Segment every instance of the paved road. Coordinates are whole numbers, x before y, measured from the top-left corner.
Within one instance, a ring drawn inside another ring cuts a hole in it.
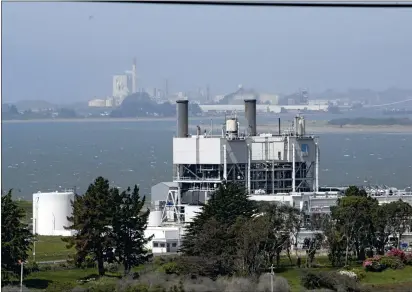
[[[43,261],[35,262],[38,264],[57,264],[66,262],[68,260],[52,260],[50,261]],[[154,254],[154,257],[159,256],[174,256],[179,254],[176,252],[170,252],[172,253],[163,254],[159,253],[161,254]]]

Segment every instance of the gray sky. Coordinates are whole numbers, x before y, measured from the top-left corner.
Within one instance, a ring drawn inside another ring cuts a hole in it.
[[[329,88],[340,90],[351,88],[383,89],[393,86],[411,89],[412,71],[412,9],[284,8],[143,5],[138,4],[66,3],[3,3],[2,47],[3,101],[29,100],[40,99],[58,102],[84,101],[95,97],[111,95],[112,75],[119,74],[131,67],[132,58],[136,56],[140,86],[164,88],[164,79],[169,79],[170,91],[181,91],[204,87],[209,83],[213,94],[225,93],[236,88],[238,84],[268,92],[292,92],[301,87],[307,87],[313,92],[322,91]]]

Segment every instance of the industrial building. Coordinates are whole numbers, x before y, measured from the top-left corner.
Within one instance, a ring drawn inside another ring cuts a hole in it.
[[[136,63],[136,59],[133,59],[132,70],[125,71],[125,74],[118,75],[114,75],[112,79],[112,96],[105,99],[94,99],[89,101],[88,104],[89,107],[110,107],[119,106],[128,95],[132,94],[137,92],[137,78]]]

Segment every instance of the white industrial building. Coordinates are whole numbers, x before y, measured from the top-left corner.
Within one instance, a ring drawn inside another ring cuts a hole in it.
[[[306,133],[304,117],[297,116],[294,120],[292,130],[275,133],[256,133],[256,110],[258,106],[255,100],[245,100],[244,110],[246,119],[245,131],[241,131],[241,126],[236,116],[227,118],[222,128],[216,133],[211,129],[201,129],[198,125],[195,133],[189,134],[188,117],[188,100],[178,100],[177,105],[177,132],[173,140],[173,181],[160,183],[152,187],[152,203],[161,218],[161,224],[157,223],[156,228],[167,230],[171,225],[180,230],[180,235],[170,235],[170,241],[180,245],[180,240],[183,236],[185,225],[191,221],[201,209],[200,205],[207,202],[210,195],[223,182],[236,182],[244,185],[250,195],[250,200],[276,202],[297,208],[308,215],[315,213],[330,213],[330,207],[336,205],[338,198],[342,196],[344,189],[331,189],[327,191],[319,189],[319,147],[317,137]],[[382,194],[371,194],[381,203],[402,199],[412,204],[412,193],[403,191]],[[306,237],[312,236],[315,232],[303,230],[298,236],[300,246]],[[155,239],[149,245],[154,252],[167,252],[167,244],[162,248],[153,246]],[[240,111],[240,105],[230,105],[232,111]]]
[[[67,220],[67,217],[72,215],[72,210],[71,201],[74,200],[74,194],[71,190],[67,192],[55,192],[43,193],[39,192],[33,194],[33,234],[52,236],[69,236],[73,235],[73,231],[64,229],[71,223]]]

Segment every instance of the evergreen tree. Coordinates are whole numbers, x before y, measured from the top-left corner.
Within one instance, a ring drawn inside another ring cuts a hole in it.
[[[244,188],[234,183],[222,184],[212,195],[207,204],[203,205],[202,211],[197,214],[186,230],[181,250],[183,254],[183,267],[195,273],[207,276],[214,277],[218,275],[229,275],[235,273],[234,261],[237,256],[236,245],[237,241],[235,223],[242,218],[246,220],[251,218],[255,212],[255,202],[248,200],[248,195]]]
[[[20,266],[19,261],[25,262],[28,257],[28,252],[31,247],[33,236],[29,230],[28,225],[22,222],[25,217],[25,213],[23,209],[18,206],[16,202],[12,198],[12,189],[6,194],[1,197],[1,263],[2,285],[8,280],[9,276],[20,274]]]
[[[76,265],[81,265],[85,260],[87,256],[92,256],[97,262],[98,271],[99,275],[104,275],[104,262],[108,257],[112,248],[112,244],[110,235],[111,231],[111,226],[114,206],[111,194],[114,191],[110,189],[108,180],[102,177],[98,177],[93,184],[89,186],[85,194],[82,196],[76,194],[73,203],[72,201],[73,211],[72,216],[67,218],[71,224],[65,228],[77,231],[73,237],[63,238],[63,241],[67,242],[67,248],[74,246],[76,250],[75,261]]]
[[[135,186],[133,192],[128,188],[127,190],[120,193],[117,189],[113,190],[113,196],[115,209],[113,215],[113,225],[112,235],[115,248],[115,254],[118,259],[124,266],[124,272],[126,276],[130,272],[131,268],[142,264],[148,261],[152,256],[144,246],[153,238],[145,238],[144,230],[146,229],[150,211],[148,208],[146,211],[142,212],[145,202],[145,197],[140,198],[138,186]]]
[[[202,252],[202,248],[198,246],[197,238],[203,237],[204,232],[203,227],[209,220],[213,219],[217,224],[221,224],[222,229],[233,225],[237,220],[239,216],[247,218],[251,218],[255,212],[256,208],[256,204],[248,199],[248,195],[244,188],[237,184],[233,183],[228,183],[226,184],[221,184],[219,188],[212,194],[207,204],[202,205],[202,211],[197,214],[186,230],[181,250],[185,255],[197,255]]]

